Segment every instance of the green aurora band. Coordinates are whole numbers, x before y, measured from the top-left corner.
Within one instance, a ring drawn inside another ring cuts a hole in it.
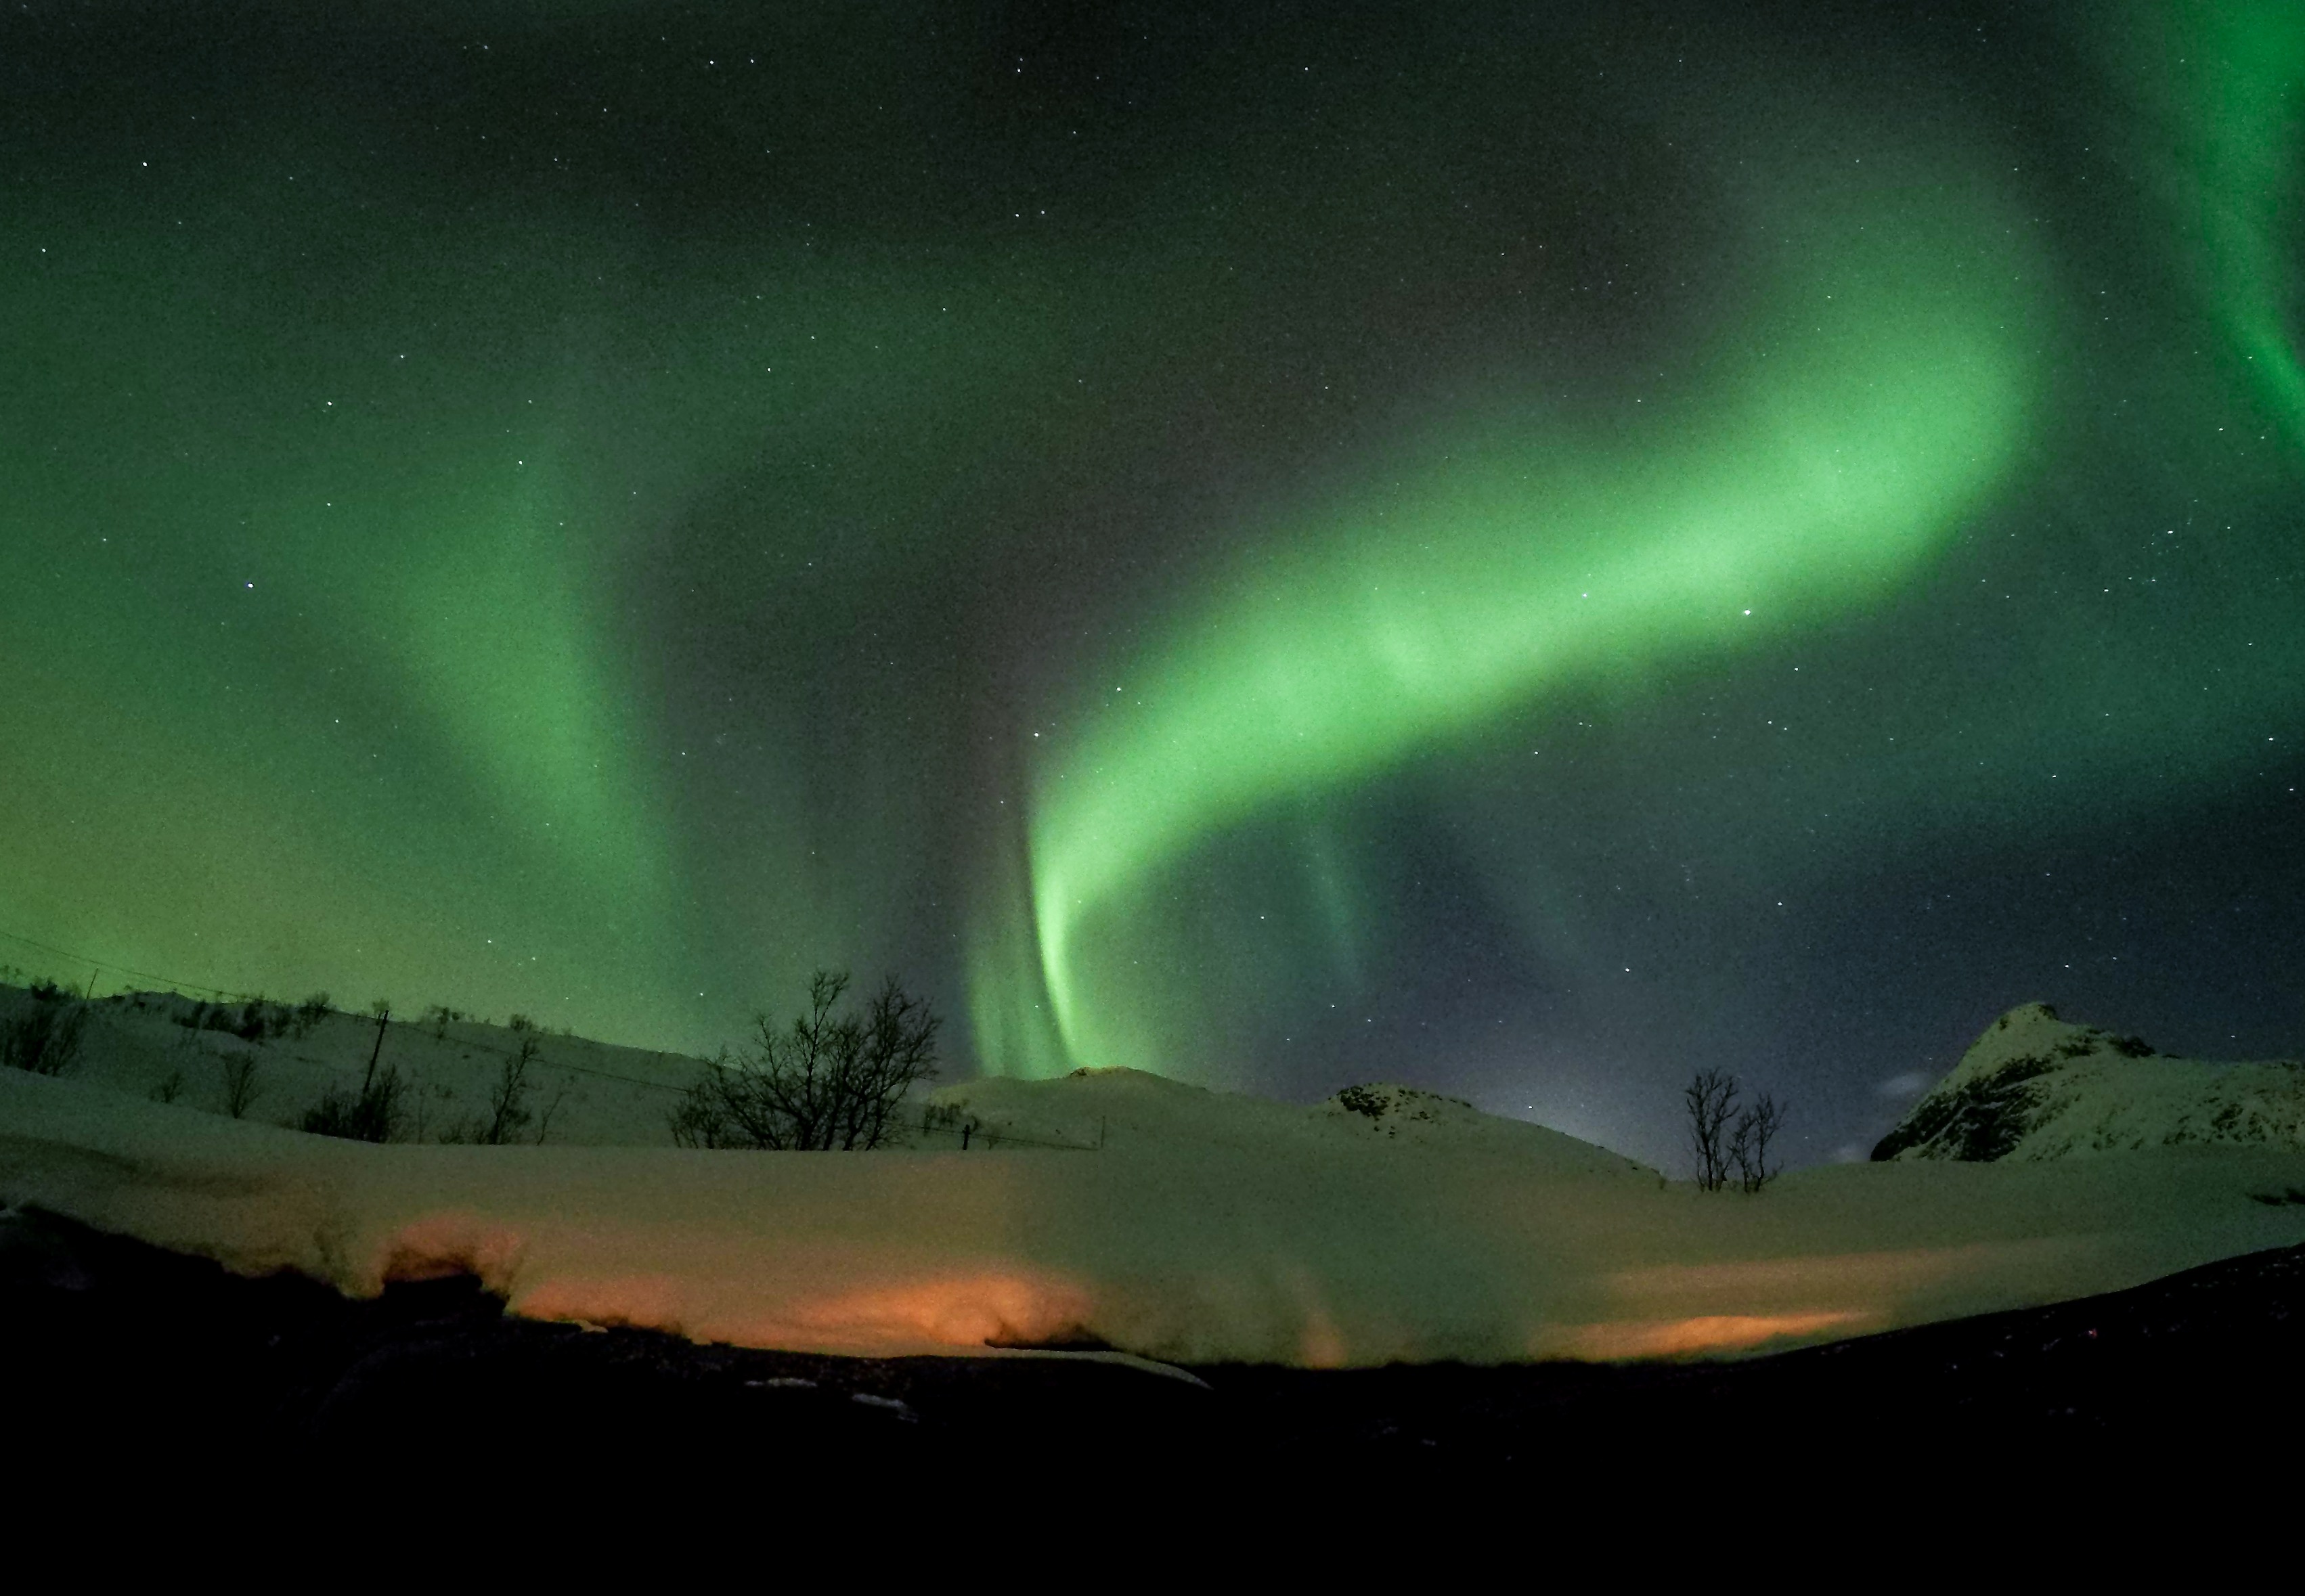
[[[1646,311],[1622,297],[1561,341],[1596,358],[1398,420],[1400,326],[1365,339],[1305,281],[1424,315],[1425,244],[1450,183],[1487,182],[1483,82],[1440,73],[1467,113],[1414,96],[1353,109],[1356,140],[1297,136],[1297,103],[1242,104],[1106,185],[1074,232],[997,209],[991,231],[907,233],[886,207],[752,214],[692,233],[608,180],[518,180],[224,83],[251,120],[231,134],[58,120],[4,228],[0,446],[0,930],[186,981],[527,1011],[608,1038],[710,1050],[737,1012],[819,962],[871,970],[922,924],[965,959],[974,1061],[1015,1074],[1118,1063],[1212,1080],[1187,1015],[1310,1007],[1318,958],[1360,980],[1388,930],[1348,810],[1512,725],[1611,692],[1665,704],[1703,676],[1911,613],[1988,515],[2007,570],[2047,571],[2031,528],[2054,521],[2078,569],[2135,568],[2132,539],[2168,539],[2152,604],[2092,585],[2005,648],[2010,708],[1931,733],[1937,700],[1909,695],[1894,757],[1824,739],[1785,779],[1840,795],[1862,780],[1897,828],[2042,827],[2000,784],[2006,762],[2050,757],[2107,813],[2172,809],[2254,760],[2305,706],[2292,589],[2267,579],[2305,442],[2297,263],[2305,13],[2291,0],[2077,12],[2067,39],[2088,61],[2048,177],[2019,141],[1945,142],[1972,105],[1958,72],[1849,115],[1806,108],[1840,92],[1732,22],[1696,75],[1627,72],[1533,118],[1585,116],[1701,189],[1706,149],[1741,246],[1683,260],[1681,303],[1730,306],[1665,376],[1636,388],[1612,328]],[[1236,562],[1137,628],[1164,547],[1037,588],[1043,524],[1089,548],[1110,499],[1159,528],[1198,514],[1148,463],[1221,405],[1245,454],[1269,403],[1300,441],[1333,415],[1402,442],[1218,524]],[[1253,867],[1303,872],[1289,955],[1208,929],[1209,867],[1246,839]],[[1544,919],[1550,867],[1526,828],[1480,862],[1501,919]],[[1561,207],[1644,202],[1602,162],[1589,186],[1529,199],[1529,237],[1619,236]],[[861,191],[919,165],[912,124],[825,137],[816,160],[854,155]],[[952,628],[835,693],[854,639],[891,616]],[[1367,343],[1353,407],[1286,413],[1319,352]],[[1063,675],[1071,702],[1032,702],[1042,658],[1074,635],[1132,641]],[[801,727],[878,716],[888,743],[811,740]],[[1663,213],[1627,249],[1714,235]],[[1033,767],[983,772],[1031,716]],[[711,625],[673,626],[690,590],[723,599]],[[1050,619],[1010,660],[1002,616]],[[1533,93],[1502,48],[1497,96]],[[545,29],[524,58],[561,68]]]
[[[1638,679],[1689,660],[1751,646],[1884,597],[1933,556],[2005,474],[2022,434],[2035,379],[2024,352],[2034,312],[2008,227],[1992,204],[1919,185],[1811,208],[1765,231],[1782,262],[1777,301],[1720,354],[1691,398],[1604,435],[1510,408],[1462,428],[1394,473],[1255,546],[1285,549],[1250,566],[1121,681],[1130,684],[1040,777],[1030,828],[1031,910],[1053,1036],[1027,1041],[1010,996],[985,991],[999,962],[981,962],[974,1014],[991,1064],[1032,1074],[1078,1065],[1195,1071],[1131,1006],[1123,958],[1097,959],[1138,894],[1198,844],[1268,808],[1371,777],[1413,752],[1575,682]]]
[[[2163,26],[2143,30],[2152,47],[2137,72],[2149,97],[2175,61],[2179,96],[2168,117],[2181,131],[2182,161],[2170,200],[2180,234],[2198,242],[2200,278],[2212,317],[2292,447],[2305,448],[2305,372],[2293,327],[2297,312],[2295,261],[2284,241],[2305,199],[2299,182],[2300,133],[2305,133],[2305,9],[2288,0],[2188,4]]]

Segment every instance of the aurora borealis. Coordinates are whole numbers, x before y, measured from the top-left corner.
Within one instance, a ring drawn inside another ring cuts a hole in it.
[[[0,649],[0,933],[219,989],[529,1013],[611,1040],[709,1050],[822,964],[902,972],[952,1017],[959,1067],[1034,1074],[1116,1063],[1294,1098],[1399,1078],[1665,1159],[1676,1080],[1716,1063],[1793,1098],[1800,1158],[1868,1142],[1899,1110],[1884,1079],[1946,1064],[1995,1012],[2028,998],[2204,1057],[2294,1054],[2305,1031],[2298,734],[2305,702],[2305,28],[2289,5],[1539,7],[693,6],[34,4],[1,22]],[[85,976],[12,941],[0,961]]]

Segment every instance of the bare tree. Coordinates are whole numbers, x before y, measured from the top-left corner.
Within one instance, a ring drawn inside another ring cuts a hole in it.
[[[1751,1194],[1760,1192],[1782,1169],[1770,1162],[1770,1145],[1783,1126],[1787,1111],[1771,1094],[1762,1093],[1737,1116],[1729,1134],[1728,1151],[1742,1191]]]
[[[1683,1091],[1689,1142],[1696,1167],[1696,1178],[1701,1190],[1710,1192],[1721,1190],[1729,1179],[1728,1130],[1736,1110],[1739,1089],[1734,1076],[1714,1067],[1698,1071]]]
[[[567,1096],[570,1089],[570,1082],[564,1077],[539,1118],[535,1142],[541,1146],[547,1140],[550,1125]]]
[[[258,1056],[251,1050],[225,1056],[220,1061],[224,1091],[224,1105],[228,1115],[235,1119],[242,1118],[260,1092]]]
[[[80,1051],[90,1010],[85,1004],[64,996],[48,982],[34,989],[34,1002],[0,1027],[0,1067],[12,1067],[39,1074],[59,1075],[72,1066]]]
[[[331,1000],[328,992],[319,991],[309,996],[293,1009],[293,1034],[301,1040],[331,1012]]]
[[[490,1119],[473,1134],[473,1140],[482,1145],[503,1145],[515,1141],[520,1132],[534,1118],[523,1101],[536,1084],[529,1078],[529,1069],[541,1045],[532,1030],[524,1025],[516,1025],[519,1040],[515,1052],[506,1057],[489,1094]]]
[[[765,1014],[757,1017],[757,1047],[732,1058],[725,1050],[670,1117],[673,1134],[683,1146],[796,1150],[862,1150],[876,1147],[887,1137],[897,1108],[912,1085],[936,1074],[936,1036],[941,1023],[924,1001],[908,997],[892,975],[860,1014],[834,1012],[849,982],[847,974],[819,971],[811,981],[808,1011],[780,1030]]]

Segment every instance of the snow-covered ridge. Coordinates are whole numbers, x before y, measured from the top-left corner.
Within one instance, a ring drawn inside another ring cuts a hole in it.
[[[371,1058],[397,1072],[404,1084],[401,1135],[413,1142],[446,1141],[485,1111],[490,1085],[523,1033],[479,1019],[405,1010],[396,1013],[378,1044],[378,1024],[370,1015],[329,1009],[283,1026],[243,1024],[247,1003],[208,1004],[170,992],[123,992],[89,1002],[81,1048],[66,1077],[82,1084],[213,1114],[226,1114],[226,1069],[237,1062],[251,1069],[252,1092],[240,1116],[262,1124],[292,1125],[328,1091],[357,1089]],[[672,1145],[667,1114],[705,1063],[690,1057],[607,1044],[560,1031],[540,1031],[530,1104],[534,1117],[519,1139],[555,1145]],[[0,1023],[40,1002],[23,989],[0,985]],[[291,1018],[291,1005],[260,1005],[275,1023]]]
[[[1309,1108],[1190,1084],[1132,1068],[1078,1069],[1057,1082],[985,1077],[933,1090],[903,1127],[901,1144],[931,1150],[953,1147],[957,1125],[971,1126],[969,1146],[1005,1150],[1088,1150],[1173,1142],[1263,1152],[1283,1148],[1317,1153],[1366,1145],[1425,1149],[1468,1158],[1519,1160],[1561,1171],[1661,1180],[1659,1172],[1604,1149],[1544,1126],[1482,1111],[1467,1102],[1405,1085],[1381,1082],[1349,1086]]]
[[[166,1105],[82,1082],[0,1069],[0,1203],[36,1207],[253,1274],[290,1268],[366,1296],[392,1280],[471,1272],[526,1317],[655,1328],[705,1342],[878,1355],[1095,1344],[1173,1363],[1278,1362],[1310,1365],[1733,1353],[2114,1290],[2214,1259],[2305,1240],[2305,1208],[2250,1199],[2305,1184],[2305,1153],[2229,1147],[2002,1165],[1905,1161],[1795,1171],[1758,1198],[1702,1193],[1535,1127],[1415,1119],[1388,1137],[1356,1108],[1279,1105],[1132,1074],[980,1085],[1023,1126],[1106,1125],[1102,1150],[770,1153],[631,1146],[367,1145]]]
[[[1384,1083],[1349,1087],[1311,1108],[1204,1088],[1134,1069],[1083,1069],[1061,1085],[993,1077],[957,1082],[923,1091],[898,1116],[889,1146],[911,1150],[1086,1151],[1118,1142],[1175,1142],[1241,1149],[1404,1142],[1654,1177],[1655,1172],[1575,1138],[1415,1088]],[[379,1048],[374,1018],[335,1010],[254,1040],[238,1031],[245,1004],[209,1005],[169,993],[122,993],[89,1004],[82,1048],[67,1078],[81,1084],[212,1114],[224,1114],[225,1066],[244,1060],[255,1070],[255,1094],[242,1116],[257,1123],[293,1127],[326,1091],[357,1087],[371,1057],[399,1072],[405,1086],[399,1142],[449,1142],[486,1104],[490,1085],[523,1033],[482,1020],[405,1013],[390,1022]],[[530,1105],[536,1118],[517,1139],[556,1146],[671,1147],[668,1114],[708,1064],[696,1057],[613,1046],[564,1033],[540,1032]],[[37,1004],[30,991],[0,985],[0,1023]]]
[[[1992,1023],[1944,1080],[1920,1099],[1873,1151],[1873,1159],[2043,1160],[2089,1154],[2192,1145],[2246,1145],[2305,1149],[2305,1065],[2295,1061],[2221,1063],[2163,1057],[2139,1039],[2062,1020],[2047,1004],[2033,1003],[2012,1009]]]
[[[292,1269],[364,1295],[394,1280],[470,1272],[527,1317],[655,1328],[706,1342],[875,1354],[1101,1345],[1169,1362],[1338,1364],[1734,1353],[2110,1291],[2221,1257],[2305,1240],[2305,1206],[2252,1199],[2305,1186],[2305,1151],[2285,1143],[1995,1164],[1906,1160],[1794,1171],[1759,1197],[1704,1193],[1576,1139],[1399,1084],[1360,1085],[1314,1106],[1278,1103],[1127,1070],[950,1084],[912,1104],[906,1147],[868,1155],[684,1150],[662,1144],[661,1102],[702,1065],[543,1039],[570,1091],[544,1145],[359,1144],[282,1127],[309,1091],[363,1069],[378,1028],[343,1014],[262,1046],[262,1068],[279,1093],[238,1120],[214,1108],[209,1075],[248,1044],[127,1000],[90,1023],[84,1067],[61,1079],[0,1068],[0,1203],[31,1206],[254,1274]],[[453,1021],[387,1031],[384,1056],[465,1103],[508,1037]],[[1961,1081],[1996,1082],[2046,1014],[2005,1027]],[[151,1090],[157,1073],[182,1069],[192,1085],[169,1103]]]

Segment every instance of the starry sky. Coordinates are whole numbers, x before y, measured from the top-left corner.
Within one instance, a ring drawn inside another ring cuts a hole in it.
[[[1678,1082],[1710,1065],[1790,1099],[1797,1161],[1865,1148],[1997,1012],[2028,999],[2201,1057],[2305,1049],[2305,14],[2290,4],[32,4],[0,25],[0,961],[109,988],[152,981],[532,1015],[604,1039],[710,1052],[821,964],[899,973],[948,1015],[952,1069],[1035,1075],[1112,1064],[1306,1101],[1355,1080],[1401,1080],[1674,1161]]]

